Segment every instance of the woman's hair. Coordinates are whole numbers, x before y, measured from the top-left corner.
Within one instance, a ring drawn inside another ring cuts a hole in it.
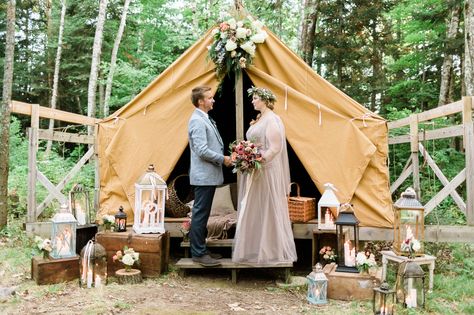
[[[192,104],[196,107],[198,107],[199,104],[198,103],[199,100],[204,98],[204,93],[211,90],[211,88],[207,86],[199,86],[192,89],[191,98]]]
[[[265,102],[266,106],[272,110],[274,109],[274,104],[276,101],[276,97],[271,90],[264,88],[260,88],[253,86],[247,90],[249,96],[258,95],[261,100]]]

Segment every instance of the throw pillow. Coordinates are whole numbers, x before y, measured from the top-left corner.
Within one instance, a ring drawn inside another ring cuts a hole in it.
[[[211,208],[211,216],[222,216],[236,212],[232,201],[230,189],[229,185],[224,185],[220,187],[217,187],[214,196]]]

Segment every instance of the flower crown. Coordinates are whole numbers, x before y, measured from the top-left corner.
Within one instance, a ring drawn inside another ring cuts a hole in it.
[[[255,94],[257,95],[264,101],[272,104],[276,102],[276,97],[273,93],[273,92],[268,89],[264,88],[260,88],[253,86],[247,90],[249,96],[251,96]]]

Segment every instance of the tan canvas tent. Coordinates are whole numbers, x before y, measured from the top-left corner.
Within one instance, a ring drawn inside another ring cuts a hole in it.
[[[338,190],[336,194],[341,202],[351,202],[362,225],[377,227],[391,227],[393,220],[392,203],[389,187],[388,169],[386,163],[388,151],[386,120],[369,111],[319,76],[269,31],[269,36],[265,42],[258,45],[253,65],[244,71],[255,86],[270,88],[278,96],[275,111],[282,119],[285,125],[288,142],[318,190],[322,193],[325,182],[333,183]],[[113,213],[123,204],[129,216],[133,216],[134,196],[134,183],[145,170],[148,164],[153,163],[158,174],[167,180],[188,145],[187,138],[187,123],[194,109],[190,101],[191,88],[200,85],[207,85],[216,89],[218,85],[214,72],[214,65],[207,57],[207,47],[213,40],[209,31],[128,104],[104,120],[99,125],[100,201],[100,214]],[[218,122],[219,129],[226,126],[226,120]],[[224,119],[235,121],[235,115]]]

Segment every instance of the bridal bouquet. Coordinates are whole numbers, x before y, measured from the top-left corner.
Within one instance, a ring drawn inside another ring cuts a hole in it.
[[[233,168],[232,172],[235,173],[239,172],[239,171],[243,173],[248,172],[255,170],[261,169],[261,164],[263,160],[260,148],[262,146],[249,141],[244,140],[240,141],[235,141],[230,145],[231,157]]]

